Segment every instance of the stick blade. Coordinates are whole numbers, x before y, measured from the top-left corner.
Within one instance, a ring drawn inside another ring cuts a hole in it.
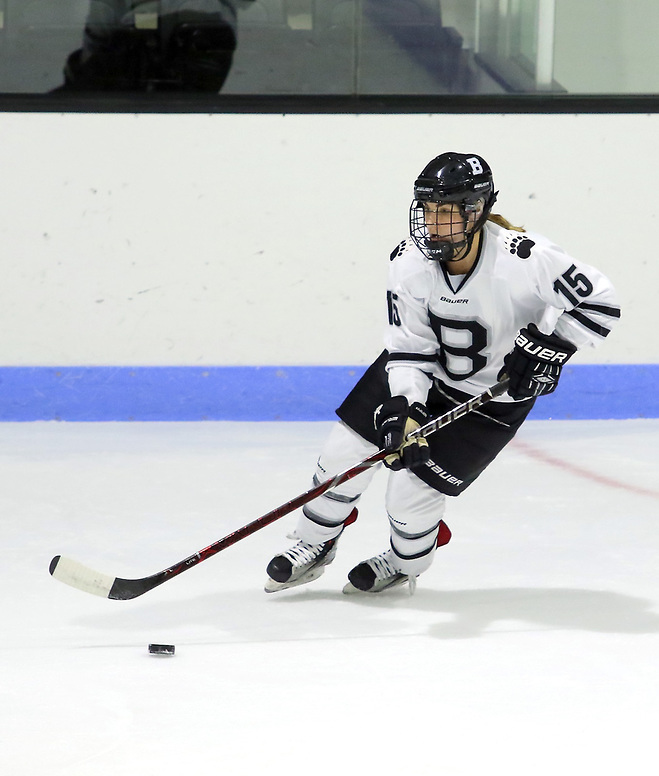
[[[52,559],[49,569],[51,575],[59,581],[87,593],[108,598],[115,582],[116,578],[93,570],[74,560],[58,555]]]

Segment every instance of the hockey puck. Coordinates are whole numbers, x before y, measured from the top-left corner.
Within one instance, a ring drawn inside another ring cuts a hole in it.
[[[175,645],[155,644],[149,644],[148,649],[149,653],[154,655],[173,656],[175,653]]]

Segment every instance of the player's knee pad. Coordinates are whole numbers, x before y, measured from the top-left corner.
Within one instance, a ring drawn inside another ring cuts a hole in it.
[[[314,476],[314,485],[322,482],[334,475],[350,468],[377,451],[377,447],[366,440],[343,423],[339,422],[334,425],[322,449],[318,459]],[[359,496],[369,485],[378,467],[373,466],[357,476],[332,489],[331,493],[340,494],[346,496]]]

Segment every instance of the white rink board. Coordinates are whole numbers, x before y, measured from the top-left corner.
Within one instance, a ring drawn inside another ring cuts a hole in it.
[[[644,333],[652,328],[659,265],[647,248],[647,235],[657,225],[657,201],[646,193],[659,177],[658,115],[163,115],[3,114],[0,118],[0,164],[4,173],[0,196],[3,283],[0,287],[0,362],[4,365],[139,365],[368,364],[379,350],[385,313],[383,299],[389,252],[407,233],[407,213],[414,177],[431,157],[445,150],[476,151],[490,161],[501,193],[497,211],[551,237],[573,255],[602,268],[619,289],[625,319],[609,343],[578,358],[585,363],[656,363],[656,346]]]

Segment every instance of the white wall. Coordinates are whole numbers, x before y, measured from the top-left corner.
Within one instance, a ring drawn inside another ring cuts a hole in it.
[[[659,274],[653,236],[659,221],[654,185],[659,178],[659,116],[498,115],[368,116],[0,114],[0,365],[106,365],[367,364],[380,349],[384,314],[383,299],[389,252],[405,236],[412,180],[429,159],[445,150],[477,151],[491,163],[500,192],[498,210],[513,220],[552,237],[574,255],[601,268],[616,282],[624,308],[623,324],[600,350],[578,356],[581,362],[612,363],[657,362],[659,353],[649,336]]]

